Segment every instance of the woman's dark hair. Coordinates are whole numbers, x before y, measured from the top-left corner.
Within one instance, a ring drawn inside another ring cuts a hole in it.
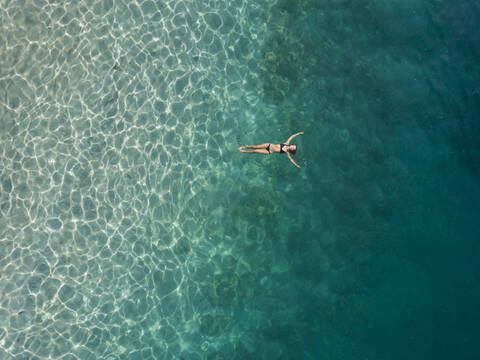
[[[291,144],[296,147],[295,148],[294,150],[290,150],[288,151],[294,155],[296,154],[297,149],[297,145]]]

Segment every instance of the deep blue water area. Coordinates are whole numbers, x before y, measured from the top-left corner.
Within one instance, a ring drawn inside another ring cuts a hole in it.
[[[300,40],[294,45],[287,44],[280,34],[272,35],[274,46],[293,49],[302,55],[290,65],[298,70],[283,71],[284,77],[294,74],[293,93],[272,101],[279,102],[279,118],[294,102],[297,113],[303,111],[302,116],[292,116],[288,126],[306,130],[303,144],[307,181],[293,181],[295,195],[284,204],[291,211],[301,205],[304,210],[297,223],[309,216],[310,226],[302,226],[289,236],[296,242],[288,253],[293,260],[294,278],[304,285],[303,291],[297,291],[304,327],[303,338],[312,340],[298,347],[319,358],[364,358],[401,359],[452,358],[473,359],[478,356],[476,326],[480,316],[476,307],[479,297],[478,279],[480,250],[476,228],[480,208],[479,167],[479,49],[478,25],[479,5],[473,2],[328,1],[303,3],[283,2],[275,11],[289,14],[289,38]],[[330,303],[318,293],[311,292],[312,284],[330,284]],[[293,182],[290,173],[283,185]],[[325,268],[325,256],[329,259],[330,268]],[[313,330],[317,337],[307,336]]]
[[[477,228],[480,211],[480,4],[472,0],[381,0],[91,1],[65,2],[37,0],[0,2],[0,359],[9,359],[433,359],[477,359],[479,355],[480,251]],[[298,144],[297,169],[282,155],[251,155],[238,152],[238,145],[282,142],[297,131],[305,131],[291,142]]]

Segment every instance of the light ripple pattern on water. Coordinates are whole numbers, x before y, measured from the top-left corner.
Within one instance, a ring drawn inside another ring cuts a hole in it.
[[[218,220],[204,222],[207,210],[202,201],[219,171],[230,171],[223,154],[238,120],[255,110],[260,83],[248,66],[248,59],[257,57],[265,28],[262,20],[245,22],[245,14],[262,13],[257,2],[237,1],[107,1],[56,2],[40,1],[1,1],[0,132],[1,197],[0,242],[0,357],[99,359],[136,358],[177,359],[184,355],[196,358],[226,346],[243,347],[225,331],[234,328],[235,290],[244,265],[231,258],[230,273],[215,273],[216,262],[228,259],[215,236]],[[230,300],[233,304],[218,304]]]

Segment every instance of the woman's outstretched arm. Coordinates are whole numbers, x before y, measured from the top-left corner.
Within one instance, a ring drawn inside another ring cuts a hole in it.
[[[299,135],[300,135],[304,134],[303,130],[302,132],[299,132],[290,136],[286,142],[287,145],[289,145],[290,141],[295,137]]]
[[[296,163],[288,151],[286,154],[289,159],[296,167],[301,168],[301,166],[300,166]]]

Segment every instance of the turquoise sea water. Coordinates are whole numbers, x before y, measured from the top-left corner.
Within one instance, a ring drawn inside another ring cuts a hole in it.
[[[265,0],[91,1],[0,0],[0,359],[478,359],[480,252],[477,227],[480,211],[480,68],[480,6],[474,1],[404,1]],[[237,151],[238,145],[284,141],[297,130],[306,134],[296,138],[298,170],[282,156],[244,155]]]

